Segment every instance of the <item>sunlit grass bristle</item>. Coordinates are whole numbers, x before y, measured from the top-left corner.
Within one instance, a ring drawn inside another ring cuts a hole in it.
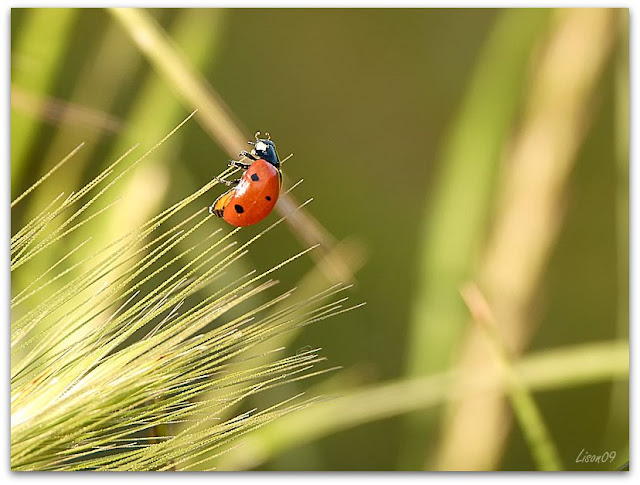
[[[13,201],[11,203],[10,207],[12,208],[28,195],[60,168],[63,165],[70,159],[84,146],[84,142],[82,142],[73,150],[65,157],[61,160],[44,175]]]
[[[238,407],[249,396],[335,369],[314,368],[325,359],[313,348],[287,356],[282,348],[266,350],[261,345],[278,335],[355,307],[343,307],[347,299],[338,295],[346,286],[334,285],[311,296],[298,297],[295,289],[285,290],[274,296],[265,295],[279,284],[272,275],[318,247],[313,244],[263,272],[235,268],[251,244],[277,227],[287,216],[279,217],[239,245],[234,236],[240,229],[226,230],[212,225],[214,219],[203,206],[189,212],[189,207],[217,183],[215,179],[140,225],[96,246],[96,237],[71,238],[81,226],[91,227],[109,215],[113,207],[126,203],[126,195],[95,209],[93,205],[167,138],[163,140],[125,168],[118,167],[132,149],[79,190],[59,195],[11,238],[12,273],[29,272],[26,283],[12,294],[11,365],[11,465],[14,470],[171,470],[210,468],[215,458],[234,439],[288,413],[310,405],[317,399],[299,396],[250,412]],[[54,250],[63,254],[55,263],[34,272],[41,257]],[[219,177],[228,175],[234,169],[226,169]],[[48,176],[35,183],[40,187]]]

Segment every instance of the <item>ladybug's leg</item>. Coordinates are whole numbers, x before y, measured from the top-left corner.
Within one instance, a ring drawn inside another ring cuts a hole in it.
[[[245,150],[240,151],[240,155],[250,159],[254,161],[258,160],[258,158],[250,152]]]
[[[229,167],[233,167],[240,168],[245,170],[249,168],[250,166],[250,164],[249,164],[234,160],[229,160],[228,165]]]
[[[218,181],[220,183],[224,184],[228,186],[232,186],[237,185],[240,181],[241,179],[228,180],[224,180],[217,177],[214,177],[214,180]]]

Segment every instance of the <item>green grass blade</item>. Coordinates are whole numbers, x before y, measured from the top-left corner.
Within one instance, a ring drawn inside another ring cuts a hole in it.
[[[450,130],[442,153],[436,191],[432,196],[422,224],[421,250],[417,268],[418,280],[408,337],[407,375],[411,377],[442,371],[450,364],[467,317],[458,289],[470,276],[484,238],[496,176],[503,147],[515,121],[532,52],[547,27],[548,11],[516,9],[501,12],[479,55],[472,78],[458,116]],[[426,451],[425,437],[428,433],[428,422],[423,414],[408,417],[400,469],[414,469],[422,467]]]
[[[486,376],[492,375],[479,368],[475,372],[474,386],[451,393],[451,385],[457,377],[454,372],[449,372],[377,385],[350,392],[281,419],[243,439],[243,445],[230,451],[219,459],[219,469],[224,470],[244,470],[258,466],[276,455],[329,435],[367,423],[420,410],[434,407],[445,402],[458,400],[470,395],[482,394],[502,385],[500,381]],[[629,345],[625,340],[593,344],[585,344],[533,353],[521,358],[514,367],[519,380],[532,391],[546,391],[610,381],[629,380]]]
[[[79,13],[77,9],[60,8],[52,9],[30,9],[22,12],[25,18],[12,48],[11,83],[24,91],[36,93],[48,93],[52,88],[59,71],[64,64],[63,60],[69,44],[73,38],[73,26]],[[11,113],[11,189],[14,194],[24,183],[25,172],[29,165],[26,157],[33,142],[40,120],[34,119],[31,115],[12,108]],[[41,38],[46,38],[48,42],[42,42]]]

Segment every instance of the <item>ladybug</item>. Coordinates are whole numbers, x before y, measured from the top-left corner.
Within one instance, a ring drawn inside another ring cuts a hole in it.
[[[280,162],[275,145],[267,132],[267,139],[259,139],[260,131],[255,134],[256,142],[247,142],[255,147],[249,152],[242,150],[239,154],[253,161],[249,164],[233,160],[229,160],[229,166],[241,168],[245,170],[241,178],[233,180],[217,180],[232,188],[218,197],[209,209],[210,213],[222,218],[232,226],[247,226],[257,223],[266,217],[272,210],[278,199],[282,185],[282,173],[280,169]]]

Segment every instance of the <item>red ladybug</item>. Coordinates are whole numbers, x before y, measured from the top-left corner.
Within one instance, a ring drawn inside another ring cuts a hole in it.
[[[239,154],[254,161],[250,164],[232,160],[228,161],[230,166],[246,169],[240,179],[227,181],[219,180],[221,182],[233,188],[219,196],[209,209],[210,213],[222,218],[231,225],[238,226],[247,226],[259,222],[271,212],[278,199],[282,185],[282,173],[280,169],[280,163],[275,146],[267,132],[267,139],[258,138],[259,132],[255,134],[256,142],[248,142],[255,146],[250,153],[244,150]]]

